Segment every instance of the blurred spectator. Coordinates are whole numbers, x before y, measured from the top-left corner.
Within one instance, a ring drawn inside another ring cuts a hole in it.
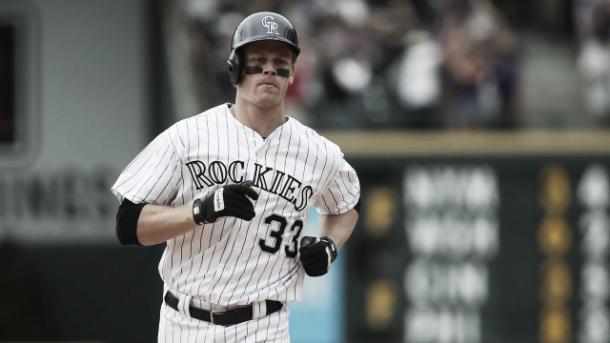
[[[448,1],[441,19],[441,42],[444,53],[445,87],[445,111],[447,126],[451,128],[513,128],[516,124],[515,113],[519,83],[519,67],[513,35],[488,0],[474,0],[470,1]]]
[[[415,128],[438,128],[441,124],[441,119],[439,115],[439,109],[437,105],[441,95],[440,68],[442,61],[442,57],[439,45],[427,31],[412,31],[407,36],[407,48],[400,63],[396,88],[402,106],[404,106],[408,114],[408,127]]]
[[[493,74],[496,80],[498,103],[496,119],[493,127],[503,129],[510,129],[519,127],[519,113],[518,108],[520,101],[520,89],[521,81],[520,77],[521,71],[521,65],[516,46],[516,40],[514,34],[504,25],[500,26],[494,40],[494,54]]]
[[[487,72],[487,62],[483,55],[482,47],[469,36],[465,26],[449,17],[443,28],[443,42],[446,78],[446,120],[449,127],[456,128],[476,128],[482,123],[482,115],[478,97]]]
[[[590,16],[590,22],[585,23],[583,38],[578,64],[583,77],[584,87],[583,86],[585,105],[589,113],[594,116],[599,125],[606,126],[610,125],[610,10],[610,0],[596,0],[591,9]]]

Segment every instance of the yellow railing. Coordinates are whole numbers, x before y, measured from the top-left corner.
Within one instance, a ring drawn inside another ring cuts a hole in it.
[[[407,155],[425,156],[444,155],[518,155],[573,154],[610,154],[610,131],[548,131],[530,130],[532,131],[496,132],[474,131],[366,131],[351,132],[345,131],[321,131],[322,135],[339,145],[346,155],[354,157],[387,157]]]

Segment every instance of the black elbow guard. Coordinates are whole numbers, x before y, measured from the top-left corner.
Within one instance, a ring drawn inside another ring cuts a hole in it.
[[[146,203],[136,204],[126,199],[124,199],[118,209],[116,216],[116,231],[119,242],[123,245],[141,245],[137,237],[137,224],[141,212]]]

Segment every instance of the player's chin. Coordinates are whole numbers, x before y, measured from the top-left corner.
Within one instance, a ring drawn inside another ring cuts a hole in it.
[[[277,106],[282,103],[281,102],[282,98],[277,94],[274,95],[270,94],[263,94],[259,97],[258,102],[260,107],[268,108]]]
[[[261,98],[279,98],[282,93],[279,88],[270,86],[268,86],[261,89],[259,94]]]

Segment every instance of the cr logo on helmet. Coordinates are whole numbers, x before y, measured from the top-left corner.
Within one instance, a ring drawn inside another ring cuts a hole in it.
[[[262,25],[268,29],[266,34],[279,34],[278,30],[277,32],[278,25],[277,23],[272,20],[274,20],[273,16],[266,16],[262,18]]]

